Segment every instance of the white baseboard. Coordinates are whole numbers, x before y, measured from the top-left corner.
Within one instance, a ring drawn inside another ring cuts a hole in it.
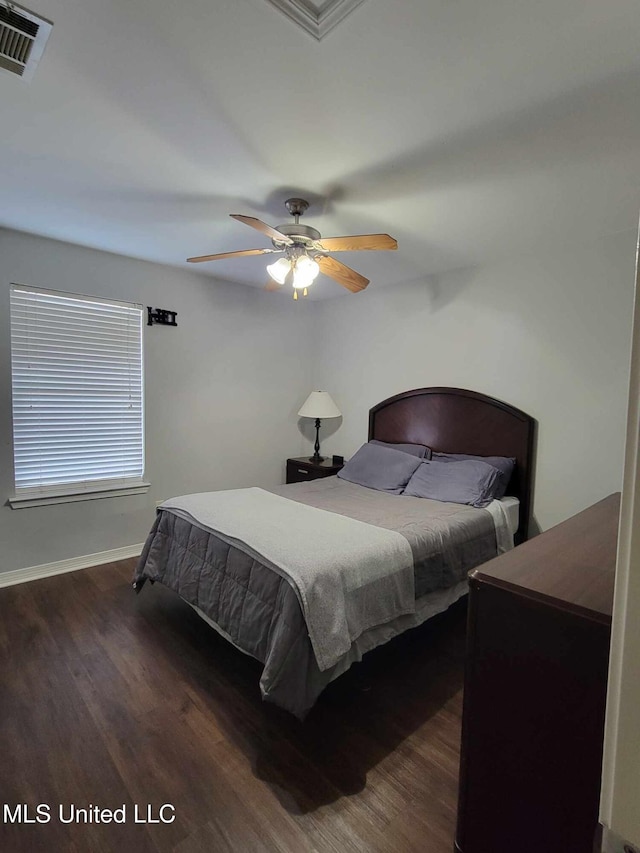
[[[0,587],[3,587],[35,580],[59,574],[139,556],[144,548],[142,543],[78,557],[0,573]]]

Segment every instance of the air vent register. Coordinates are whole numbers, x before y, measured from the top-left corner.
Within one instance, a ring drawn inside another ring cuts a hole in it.
[[[0,68],[18,76],[25,80],[30,80],[42,55],[46,42],[54,24],[13,3],[7,4],[0,2]]]

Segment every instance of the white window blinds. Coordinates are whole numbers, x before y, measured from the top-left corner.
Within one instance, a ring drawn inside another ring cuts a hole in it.
[[[66,494],[122,488],[141,483],[144,470],[143,409],[142,306],[16,285],[11,286],[11,333],[14,449],[16,495]]]

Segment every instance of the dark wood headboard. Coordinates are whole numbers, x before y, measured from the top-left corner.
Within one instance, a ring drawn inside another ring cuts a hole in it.
[[[369,410],[369,440],[376,439],[387,442],[407,442],[427,445],[437,452],[515,457],[516,465],[507,493],[520,499],[520,523],[515,543],[527,540],[531,515],[536,421],[521,410],[483,394],[463,389],[435,387],[407,391],[382,401]]]

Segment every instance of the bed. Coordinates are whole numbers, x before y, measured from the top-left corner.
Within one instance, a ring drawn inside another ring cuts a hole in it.
[[[260,681],[262,697],[303,719],[325,687],[369,651],[444,610],[466,593],[468,571],[529,536],[535,425],[534,419],[510,405],[475,392],[451,388],[422,388],[398,394],[374,406],[369,413],[369,442],[426,446],[437,454],[463,454],[516,459],[505,497],[481,508],[380,491],[335,476],[271,489],[243,489],[184,496],[161,504],[137,567],[133,587],[140,593],[146,581],[159,582],[173,590],[229,642],[264,665]]]

